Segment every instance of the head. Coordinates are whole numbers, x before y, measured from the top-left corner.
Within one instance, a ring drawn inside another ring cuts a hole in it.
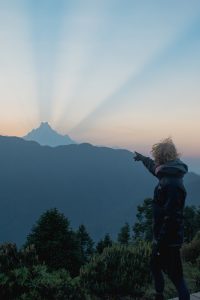
[[[160,142],[153,145],[152,148],[151,152],[156,164],[157,165],[161,165],[166,163],[166,162],[174,160],[180,157],[180,154],[178,153],[176,148],[171,138],[170,137],[165,139]]]

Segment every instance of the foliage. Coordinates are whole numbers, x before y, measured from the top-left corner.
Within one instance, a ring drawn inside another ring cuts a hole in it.
[[[0,299],[17,299],[31,300],[35,299],[40,300],[46,299],[51,300],[57,299],[58,300],[84,300],[85,298],[84,294],[80,287],[79,283],[76,279],[72,279],[67,271],[62,269],[57,271],[49,272],[47,266],[43,265],[37,265],[29,268],[23,267],[16,269],[11,270],[8,274],[0,273]]]
[[[17,268],[23,266],[31,266],[38,263],[38,257],[36,253],[35,246],[31,245],[18,251],[16,244],[9,243],[5,243],[5,244],[0,245],[0,271],[5,273],[15,268]]]
[[[192,293],[199,292],[200,290],[200,270],[199,266],[195,264],[195,265],[189,262],[184,262],[183,265],[184,273],[187,284],[191,292]]]
[[[190,242],[194,237],[198,230],[200,230],[200,208],[198,208],[194,206],[186,206],[184,210],[184,230],[185,242]]]
[[[88,262],[90,262],[89,261],[91,257],[94,253],[94,243],[87,232],[85,227],[82,223],[82,225],[80,225],[78,230],[77,233],[77,237],[79,241],[81,250],[81,261],[82,265]]]
[[[0,299],[25,299],[30,300],[35,299],[39,300],[48,299],[65,299],[84,300],[85,298],[84,293],[80,287],[79,282],[77,278],[72,279],[67,270],[61,269],[52,272],[45,264],[41,265],[39,263],[35,248],[31,245],[18,251],[16,244],[6,243],[1,245],[0,246]]]
[[[34,245],[36,249],[40,263],[44,262],[53,270],[64,268],[69,269],[70,274],[74,276],[79,273],[79,269],[81,265],[81,254],[79,242],[75,234],[69,226],[69,221],[63,214],[59,213],[57,209],[51,209],[42,214],[37,223],[33,228],[32,231],[27,238],[26,246]]]
[[[130,241],[131,237],[130,236],[130,227],[128,223],[125,223],[125,224],[121,229],[118,235],[118,242],[123,245],[128,245]]]
[[[137,221],[133,227],[133,238],[136,239],[141,239],[151,241],[152,239],[153,234],[152,231],[152,201],[154,201],[150,198],[148,198],[144,200],[142,205],[139,205],[137,208],[137,215],[136,213]]]
[[[132,246],[114,245],[111,247],[105,248],[102,254],[95,255],[88,264],[81,269],[80,276],[80,281],[84,288],[92,295],[100,297],[102,299],[107,299],[108,297],[127,296],[141,297],[145,292],[145,288],[150,281],[149,264],[151,249],[150,243],[142,241]]]
[[[188,287],[190,291],[190,293],[194,293],[199,291],[200,289],[200,270],[198,266],[190,263],[191,262],[185,262],[183,263],[184,277],[185,279]],[[177,297],[177,292],[175,287],[169,278],[166,274],[164,274],[165,282],[165,286],[164,293],[165,299],[171,299]],[[148,286],[146,286],[146,289],[145,294],[142,299],[143,300],[151,300],[155,299],[154,294],[155,296],[155,292],[154,288],[153,283]]]
[[[104,238],[105,239],[100,240],[97,245],[96,248],[97,253],[101,254],[105,248],[110,247],[114,244],[113,243],[111,239],[109,234],[106,234]]]
[[[191,242],[187,244],[184,245],[182,249],[182,256],[185,261],[193,263],[193,264],[197,262],[198,259],[200,259],[200,231],[198,232],[197,232],[195,236]]]
[[[150,241],[152,237],[152,199],[145,199],[143,204],[138,206],[137,221],[133,228],[134,234],[134,244],[130,243],[130,229],[129,224],[125,223],[118,235],[118,243],[114,243],[108,233],[97,245],[94,256],[94,244],[84,225],[80,225],[76,233],[71,229],[68,219],[56,209],[47,210],[40,218],[30,234],[24,247],[18,251],[16,244],[6,243],[0,246],[0,299],[31,300],[41,300],[48,299],[63,300],[126,299],[138,299],[149,300],[153,299],[154,291],[151,279],[149,264],[151,249]],[[200,210],[192,206],[184,209],[186,242],[182,248],[182,255],[184,262],[184,269],[185,277],[191,292],[200,291],[200,230]],[[177,294],[171,281],[165,275],[165,298],[172,298]],[[81,266],[80,277],[73,277],[79,274],[79,270]]]
[[[137,215],[136,213],[137,221],[134,225],[133,228],[133,238],[136,239],[143,239],[151,241],[153,236],[152,227],[153,222],[152,221],[152,203],[153,199],[148,198],[143,201],[142,205],[137,206]],[[186,206],[184,209],[184,232],[185,242],[187,243],[191,241],[194,237],[198,230],[200,230],[200,208],[198,208],[194,206]]]
[[[11,269],[12,269],[20,264],[19,254],[18,253],[16,244],[9,243],[5,243],[5,244],[0,245],[0,271],[2,272],[6,272]]]

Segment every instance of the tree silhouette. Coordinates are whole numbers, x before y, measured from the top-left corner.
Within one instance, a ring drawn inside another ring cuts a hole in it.
[[[128,223],[125,223],[125,224],[121,229],[118,235],[118,242],[123,245],[128,245],[130,241],[130,227]]]
[[[82,258],[82,264],[88,263],[91,257],[94,252],[94,243],[93,241],[86,230],[85,226],[82,224],[81,224],[78,229],[77,234],[78,239],[80,243]]]
[[[43,213],[33,228],[31,233],[28,235],[27,240],[26,246],[34,244],[40,263],[45,262],[50,268],[54,269],[65,268],[73,275],[77,275],[81,264],[81,256],[80,245],[76,235],[69,226],[70,224],[67,218],[55,208],[45,211],[47,212]]]
[[[150,198],[148,198],[144,200],[142,205],[139,205],[137,208],[137,215],[136,213],[137,221],[133,227],[133,238],[135,239],[139,239],[152,240],[153,233],[152,230],[152,201],[154,201]]]
[[[99,253],[102,253],[104,249],[104,248],[111,247],[113,243],[111,239],[109,234],[107,233],[104,238],[105,239],[100,240],[97,245],[96,247],[96,251]]]

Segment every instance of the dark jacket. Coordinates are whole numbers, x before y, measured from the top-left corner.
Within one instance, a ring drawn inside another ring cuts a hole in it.
[[[142,156],[142,161],[146,168],[155,176],[160,180],[154,191],[153,208],[153,231],[154,239],[160,246],[164,245],[171,246],[180,246],[183,242],[184,234],[183,227],[184,229],[183,220],[183,211],[185,203],[186,191],[183,183],[183,179],[184,175],[188,172],[188,166],[179,159],[177,159],[156,167],[155,162],[148,157]]]

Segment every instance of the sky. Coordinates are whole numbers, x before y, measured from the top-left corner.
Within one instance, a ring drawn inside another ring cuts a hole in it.
[[[38,127],[41,121],[46,121],[61,134],[68,134],[77,141],[141,151],[149,153],[151,145],[166,137],[171,136],[182,154],[193,159],[200,158],[200,141],[199,137],[200,123],[200,0],[194,0],[63,0],[0,0],[0,135],[22,136],[32,129]]]

